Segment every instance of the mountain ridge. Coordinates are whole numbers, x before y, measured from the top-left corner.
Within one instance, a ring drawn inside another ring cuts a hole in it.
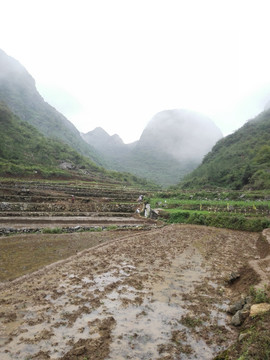
[[[23,121],[9,109],[7,105],[0,101],[0,130],[1,134],[0,153],[0,169],[2,174],[19,174],[23,175],[27,174],[33,176],[37,174],[44,176],[68,176],[68,172],[62,171],[65,163],[67,169],[76,170],[78,175],[83,175],[92,173],[101,173],[102,169],[100,168],[88,158],[85,158],[68,145],[47,137],[40,133],[37,129],[27,122]]]
[[[105,169],[97,165],[89,158],[79,154],[76,150],[61,141],[46,137],[41,133],[32,125],[22,120],[10,110],[6,104],[0,101],[0,131],[1,135],[0,150],[0,175],[6,177],[29,178],[33,179],[37,178],[62,179],[80,179],[88,181],[111,183],[120,183],[126,185],[132,185],[141,186],[149,188],[158,188],[155,183],[150,183],[131,174],[113,172]]]
[[[45,101],[36,89],[35,80],[21,64],[15,59],[6,54],[3,50],[0,49],[0,101],[4,102],[20,119],[29,123],[35,127],[43,134],[48,137],[55,138],[70,145],[81,154],[90,158],[99,165],[103,165],[103,160],[93,147],[85,142],[81,137],[79,132],[75,126],[63,115]]]
[[[254,118],[246,122],[243,126],[233,133],[218,141],[211,151],[204,158],[201,165],[183,179],[184,180],[177,185],[181,188],[199,187],[221,187],[235,189],[249,188],[256,189],[270,189],[270,110],[266,110]]]
[[[215,124],[209,119],[197,113],[181,109],[174,109],[160,112],[153,117],[141,134],[140,139],[130,144],[124,144],[122,140],[115,143],[113,140],[116,135],[110,136],[103,128],[97,128],[91,131],[86,134],[82,134],[85,140],[95,147],[107,161],[107,166],[111,169],[119,171],[126,171],[134,173],[138,176],[157,181],[164,186],[176,184],[186,174],[194,169],[201,161],[203,157],[222,136],[221,132]]]

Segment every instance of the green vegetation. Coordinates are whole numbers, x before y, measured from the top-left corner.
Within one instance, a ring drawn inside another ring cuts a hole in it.
[[[86,169],[89,171],[103,171],[96,164],[80,155],[74,150],[66,144],[47,138],[40,133],[32,126],[27,123],[22,121],[9,110],[4,104],[0,104],[0,130],[1,134],[0,153],[0,174],[6,174],[21,175],[24,173],[37,173],[41,172],[43,176],[49,175],[62,176],[68,175],[67,171],[62,170],[59,166],[62,162],[69,162],[73,168],[78,168],[82,170]]]
[[[270,203],[267,199],[269,198],[269,192],[265,191],[249,191],[244,193],[239,191],[216,191],[212,192],[208,191],[186,191],[180,193],[179,191],[161,192],[156,194],[156,197],[152,197],[150,201],[151,208],[158,208],[162,209],[161,215],[167,223],[177,223],[194,224],[218,227],[248,231],[260,231],[270,226]]]
[[[107,227],[106,226],[106,230],[111,231],[109,230],[114,230],[118,229],[118,226],[116,225],[111,225]]]
[[[255,219],[250,219],[242,215],[218,213],[218,214],[204,212],[184,211],[175,211],[169,215],[168,223],[182,223],[204,225],[231,229],[247,231],[261,231],[266,228],[270,227],[270,219],[263,218]]]
[[[228,201],[259,201],[266,200],[270,199],[270,195],[269,190],[242,190],[242,191],[223,188],[216,188],[214,189],[181,189],[177,189],[175,190],[171,189],[167,191],[161,191],[156,194],[157,198],[165,199],[188,200],[202,200]]]
[[[107,161],[106,167],[120,171],[127,171],[156,182],[164,187],[176,184],[187,174],[198,166],[202,160],[202,156],[208,152],[218,139],[222,137],[220,130],[209,120],[194,112],[182,110],[166,110],[155,115],[145,128],[139,140],[131,144],[124,144],[120,138],[116,136],[109,136],[102,128],[98,128],[82,136],[87,142],[95,147]]]
[[[193,317],[194,316],[185,315],[187,316],[182,317],[181,321],[181,325],[182,324],[187,327],[192,328],[196,328],[194,327],[200,326],[204,323],[203,322],[201,319]]]
[[[166,200],[159,198],[151,198],[151,205],[156,207],[158,206],[169,209],[172,208],[179,208],[193,210],[199,210],[224,211],[238,211],[256,213],[261,213],[265,212],[267,215],[270,211],[270,201],[252,201],[220,200],[184,200],[179,200],[175,198]]]
[[[84,142],[75,126],[53,107],[46,103],[38,92],[36,88],[34,79],[18,61],[8,56],[0,48],[0,75],[1,79],[0,88],[0,102],[4,102],[11,110],[15,114],[22,120],[33,126],[42,134],[46,137],[53,138],[70,146],[81,155],[88,157],[93,161],[99,165],[103,165],[103,160],[97,153],[95,149],[88,144]]]
[[[119,173],[115,171],[110,171],[98,166],[89,159],[81,155],[69,146],[57,140],[47,138],[31,125],[21,120],[9,110],[6,105],[0,103],[0,131],[1,135],[0,150],[0,175],[4,176],[40,178],[84,178],[88,180],[96,180],[100,182],[115,182],[122,183],[126,185],[135,185],[139,187],[158,188],[156,185],[138,177],[128,173]]]
[[[63,229],[58,227],[54,228],[44,228],[42,231],[42,233],[47,234],[59,234],[63,233]]]
[[[270,301],[270,299],[267,293],[266,289],[256,289],[252,286],[250,289],[250,294],[252,297],[253,303],[257,304],[260,303],[269,303]]]
[[[241,328],[241,340],[237,341],[227,349],[214,358],[214,360],[263,360],[270,360],[270,313],[268,312],[263,315],[257,316],[252,318],[250,317],[246,320]],[[265,303],[270,301],[268,294],[270,289],[256,289],[252,286],[250,289],[250,294],[252,298],[252,303]]]
[[[154,181],[161,186],[169,186],[178,182],[185,175],[196,167],[198,163],[194,164],[189,162],[180,164],[179,162],[171,156],[160,151],[146,148],[135,147],[130,147],[124,144],[116,146],[109,146],[103,143],[101,144],[103,145],[96,148],[107,161],[104,166],[109,169],[113,169],[122,172],[129,172],[146,179],[150,182]],[[86,141],[88,140],[86,136]]]
[[[239,341],[234,344],[228,349],[223,352],[214,358],[214,360],[270,360],[270,331],[269,327],[270,321],[270,313],[269,313],[257,319],[250,320],[249,324],[245,325],[242,330],[241,334],[243,334],[243,340]]]
[[[224,189],[219,188],[211,191],[209,190],[179,190],[157,193],[155,197],[152,197],[150,202],[152,208],[162,208],[161,215],[166,223],[175,223],[194,224],[257,232],[270,227],[270,201],[269,190],[240,191]],[[247,319],[241,327],[241,334],[243,337],[217,356],[216,355],[215,360],[253,360],[270,359],[270,313]],[[269,287],[262,289],[256,289],[251,286],[249,295],[252,297],[252,303],[270,302],[269,291]],[[187,316],[182,319],[182,323],[186,326],[193,328],[201,325],[198,319]]]
[[[129,153],[129,155],[122,158],[117,163],[116,161],[111,163],[113,167],[119,171],[123,171],[125,170],[129,172],[134,173],[138,176],[148,179],[148,181],[154,181],[158,184],[160,184],[164,187],[172,185],[179,181],[185,175],[190,171],[196,167],[192,164],[181,164],[171,156],[167,154],[160,152],[155,152],[151,149],[137,148],[135,150]]]
[[[245,188],[260,189],[270,189],[270,178],[269,174],[270,168],[270,110],[262,113],[254,119],[247,122],[244,126],[234,133],[220,140],[213,148],[211,152],[206,155],[201,165],[190,174],[186,176],[176,188],[207,188],[220,187],[232,189],[241,189]]]

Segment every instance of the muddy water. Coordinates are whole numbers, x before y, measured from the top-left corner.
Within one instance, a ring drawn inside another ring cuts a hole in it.
[[[111,351],[108,359],[117,359],[121,360],[130,359],[142,359],[149,360],[159,358],[160,354],[159,350],[162,346],[170,341],[172,336],[172,331],[178,331],[185,334],[185,340],[181,344],[189,347],[192,354],[182,354],[180,359],[211,359],[216,351],[223,348],[216,347],[213,349],[204,341],[191,333],[187,327],[181,324],[181,318],[190,314],[187,302],[181,297],[185,293],[190,293],[195,290],[195,286],[201,284],[205,278],[207,271],[202,265],[202,258],[195,248],[189,248],[173,260],[168,268],[163,270],[159,271],[159,275],[163,280],[155,283],[151,288],[151,294],[146,294],[143,303],[139,306],[129,306],[125,309],[122,308],[120,302],[114,302],[113,306],[109,305],[112,314],[117,320],[117,324],[113,332],[113,336],[114,340],[111,345]],[[210,321],[225,325],[226,316],[224,310],[212,310]],[[162,356],[171,355],[165,351]],[[218,308],[218,304],[212,304],[215,306]]]
[[[50,358],[55,359],[59,358],[72,347],[68,344],[76,343],[80,339],[94,338],[99,337],[91,323],[98,319],[103,319],[111,315],[117,322],[112,334],[109,359],[117,359],[121,360],[130,359],[157,359],[159,355],[159,347],[169,342],[171,338],[173,330],[180,331],[186,335],[183,344],[192,349],[192,355],[182,355],[182,359],[211,359],[213,355],[212,349],[202,339],[198,340],[180,321],[183,316],[189,314],[188,305],[182,298],[182,293],[194,291],[195,286],[203,281],[207,272],[201,265],[202,261],[199,254],[194,250],[189,249],[172,261],[169,268],[159,271],[163,281],[156,282],[152,287],[150,283],[146,289],[139,291],[131,286],[123,285],[123,280],[137,272],[136,266],[124,262],[114,269],[91,278],[83,277],[78,284],[70,287],[69,280],[77,279],[74,273],[68,275],[68,280],[59,284],[59,294],[64,290],[64,294],[54,299],[49,294],[45,298],[48,304],[45,308],[36,306],[24,314],[24,320],[32,325],[23,325],[20,330],[22,334],[19,340],[15,339],[6,346],[7,353],[1,359],[16,359],[17,354],[23,357],[31,356],[41,351],[50,353]],[[89,293],[105,293],[97,309],[93,309],[90,302],[84,302],[81,315],[81,305],[74,305],[70,299],[84,299],[86,288]],[[223,320],[225,315],[221,312],[214,312],[211,317],[217,321]],[[119,284],[112,292],[104,292],[104,289],[114,284]],[[42,321],[34,326],[40,312],[42,315]],[[136,298],[140,301],[134,307],[133,303]],[[73,316],[77,317],[73,322]],[[166,356],[166,352],[161,355]]]
[[[84,252],[73,258],[25,280],[4,289],[1,294],[0,329],[0,360],[21,359],[60,359],[73,350],[73,358],[84,359],[145,359],[210,359],[220,350],[225,348],[235,337],[234,331],[230,328],[226,313],[228,299],[221,279],[225,272],[231,270],[237,260],[239,264],[255,257],[253,245],[253,235],[231,232],[192,227],[170,227],[147,234],[139,234],[131,238],[101,246]],[[102,353],[79,344],[90,340],[94,343],[109,341],[109,350]],[[204,241],[203,251],[198,250],[198,246],[193,245]],[[107,328],[104,324],[109,319],[113,319],[112,326]],[[245,249],[245,257],[241,258],[241,247]],[[236,252],[232,246],[238,241]],[[213,240],[219,245],[215,250]]]

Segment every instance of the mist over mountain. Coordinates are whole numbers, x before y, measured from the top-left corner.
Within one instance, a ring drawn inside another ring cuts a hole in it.
[[[270,100],[268,100],[265,105],[264,108],[265,112],[266,111],[270,109]]]
[[[93,160],[96,164],[104,166],[108,169],[123,172],[128,172],[140,177],[150,180],[165,186],[176,184],[188,173],[197,167],[205,156],[222,136],[221,132],[211,120],[199,114],[185,110],[168,110],[160,112],[153,117],[144,130],[139,140],[130,144],[124,144],[121,138],[117,135],[110,136],[106,131],[99,127],[86,134],[81,134],[72,123],[43,99],[36,88],[34,79],[20,63],[0,50],[0,100],[4,103],[22,120],[33,126],[46,137],[51,138],[68,145],[81,154]]]
[[[143,132],[136,148],[149,148],[149,147],[158,151],[162,151],[171,156],[180,162],[193,161],[200,162],[205,154],[210,151],[214,144],[222,137],[222,133],[218,127],[208,118],[194,112],[186,110],[175,109],[160,112],[153,117]]]
[[[130,151],[136,146],[136,142],[129,144],[125,144],[119,135],[115,134],[111,136],[103,129],[100,127],[98,127],[93,130],[85,134],[81,133],[82,138],[89,144],[94,147],[101,156],[105,167],[111,170],[124,171],[128,171],[135,174],[132,167],[125,166],[125,160],[129,155]]]
[[[107,148],[114,147],[121,147],[124,145],[123,140],[118,136],[120,135],[115,134],[111,136],[103,129],[100,127],[98,127],[91,131],[86,134],[81,134],[83,138],[84,139],[90,144],[99,150],[103,150],[105,146]]]
[[[86,134],[82,134],[83,138],[98,150],[106,160],[107,167],[120,171],[128,171],[145,178],[153,180],[165,186],[175,184],[185,175],[197,167],[203,158],[211,149],[214,145],[222,136],[222,134],[218,127],[209,119],[201,115],[191,111],[174,109],[163,111],[155,115],[148,124],[144,130],[139,140],[131,144],[125,144],[117,135],[111,136],[102,128],[98,128]]]
[[[256,189],[270,189],[270,110],[266,110],[253,119],[247,121],[245,125],[232,134],[220,140],[205,157],[201,165],[191,173],[184,178],[178,187],[199,188],[212,186],[235,189],[249,188]]]
[[[43,99],[36,89],[35,81],[25,68],[15,59],[7,55],[4,51],[0,49],[0,101],[5,102],[14,114],[18,115],[20,119],[27,122],[37,128],[43,134],[48,137],[58,139],[74,148],[81,154],[89,157],[97,163],[102,165],[102,160],[94,149],[82,139],[79,132],[73,124],[54,108],[47,103]]]
[[[131,174],[108,171],[97,165],[87,157],[82,156],[78,152],[68,145],[58,140],[46,137],[42,134],[33,126],[22,120],[10,110],[6,104],[0,102],[0,132],[1,136],[0,147],[0,175],[6,177],[12,177],[21,178],[25,177],[33,179],[39,178],[60,179],[83,179],[89,181],[112,183],[119,183],[123,184],[156,188],[155,184],[149,183],[144,179],[140,179]]]

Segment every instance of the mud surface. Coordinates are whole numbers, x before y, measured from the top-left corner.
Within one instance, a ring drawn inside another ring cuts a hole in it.
[[[195,226],[179,225],[171,225],[160,229],[124,235],[120,232],[111,242],[100,244],[90,249],[84,250],[76,255],[9,283],[0,285],[0,360],[13,359],[96,359],[118,360],[131,359],[167,359],[210,359],[221,350],[227,347],[236,337],[236,330],[229,325],[230,321],[226,314],[227,306],[245,292],[260,279],[248,264],[253,261],[259,261],[269,248],[268,243],[260,243],[259,234]],[[238,285],[228,287],[226,280],[233,271],[238,271],[246,276],[239,279]]]
[[[65,259],[80,252],[85,249],[90,248],[109,241],[116,239],[120,236],[128,236],[136,233],[136,230],[121,230],[121,235],[119,231],[86,232],[82,232],[67,234],[24,234],[5,237],[0,237],[0,282],[9,281],[39,269],[43,266]]]

